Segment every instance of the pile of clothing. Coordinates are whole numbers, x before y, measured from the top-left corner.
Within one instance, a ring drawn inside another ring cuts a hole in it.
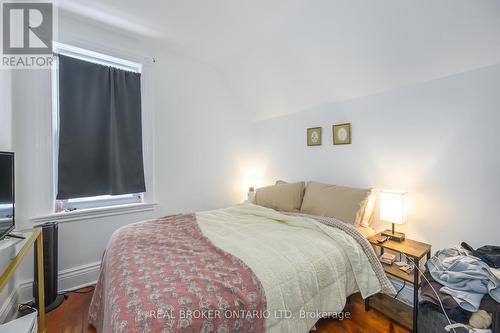
[[[437,311],[441,311],[441,304],[449,318],[453,321],[471,329],[489,329],[494,333],[500,333],[500,246],[486,246],[475,250],[465,243],[461,246],[440,250],[427,262],[421,289],[421,301],[435,307]]]

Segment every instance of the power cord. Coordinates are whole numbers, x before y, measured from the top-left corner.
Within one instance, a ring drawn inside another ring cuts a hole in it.
[[[81,290],[68,291],[67,293],[83,294],[87,294],[93,292],[95,289],[95,287],[89,287],[89,289],[88,290],[80,291]]]
[[[63,295],[67,297],[70,294],[87,294],[92,292],[95,290],[95,286],[88,286],[90,287],[85,287],[89,289],[83,290],[80,289],[86,289],[84,288],[82,288],[74,290],[70,290],[60,293],[59,294],[59,295]]]
[[[58,293],[58,295],[64,296],[65,301],[70,295],[71,294],[87,294],[92,292],[95,290],[95,286],[89,286],[89,287],[72,290],[67,291]],[[38,311],[35,306],[35,303],[32,301],[26,303],[22,303],[18,305],[18,310],[20,313],[24,313],[26,314],[30,312],[37,311]],[[81,290],[81,289],[85,289],[86,290]]]
[[[394,297],[396,299],[404,288],[405,288],[406,284],[406,281],[403,281],[403,285],[399,290]]]
[[[27,303],[23,303],[18,305],[18,311],[21,313],[23,313],[34,312],[38,310],[34,307],[34,303],[33,302],[29,302]]]
[[[446,312],[438,293],[437,292],[430,282],[425,276],[413,259],[414,258],[409,257],[408,258],[414,265],[416,269],[420,272],[422,276],[427,282],[436,296],[440,304],[441,308],[441,309],[449,324],[450,325],[445,328],[448,332],[450,328],[452,329],[454,333],[457,333]]]

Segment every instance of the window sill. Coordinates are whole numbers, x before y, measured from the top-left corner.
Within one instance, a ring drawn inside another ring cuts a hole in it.
[[[127,214],[150,211],[154,210],[157,204],[155,203],[136,203],[132,204],[129,204],[94,208],[84,209],[68,212],[54,213],[49,215],[30,218],[30,220],[35,226],[50,222],[56,222],[63,223],[83,220],[113,216]]]

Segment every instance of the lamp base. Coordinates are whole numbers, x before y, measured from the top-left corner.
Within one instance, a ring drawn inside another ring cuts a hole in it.
[[[383,236],[389,237],[388,238],[388,239],[399,242],[402,242],[405,238],[405,234],[400,232],[396,232],[392,230],[386,230],[380,234]]]

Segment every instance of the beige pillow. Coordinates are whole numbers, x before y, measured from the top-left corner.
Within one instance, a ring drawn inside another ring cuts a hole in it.
[[[274,209],[279,211],[298,212],[301,206],[303,197],[305,182],[299,182],[297,183],[287,183],[263,187],[256,190],[255,199],[255,204]]]
[[[346,223],[356,225],[360,224],[371,189],[361,189],[332,185],[324,184],[316,182],[308,182],[301,208],[302,213],[320,216],[334,217]]]
[[[373,220],[373,214],[375,206],[376,200],[376,193],[372,190],[369,195],[363,214],[363,216],[360,225],[363,227],[368,227],[372,224]]]

